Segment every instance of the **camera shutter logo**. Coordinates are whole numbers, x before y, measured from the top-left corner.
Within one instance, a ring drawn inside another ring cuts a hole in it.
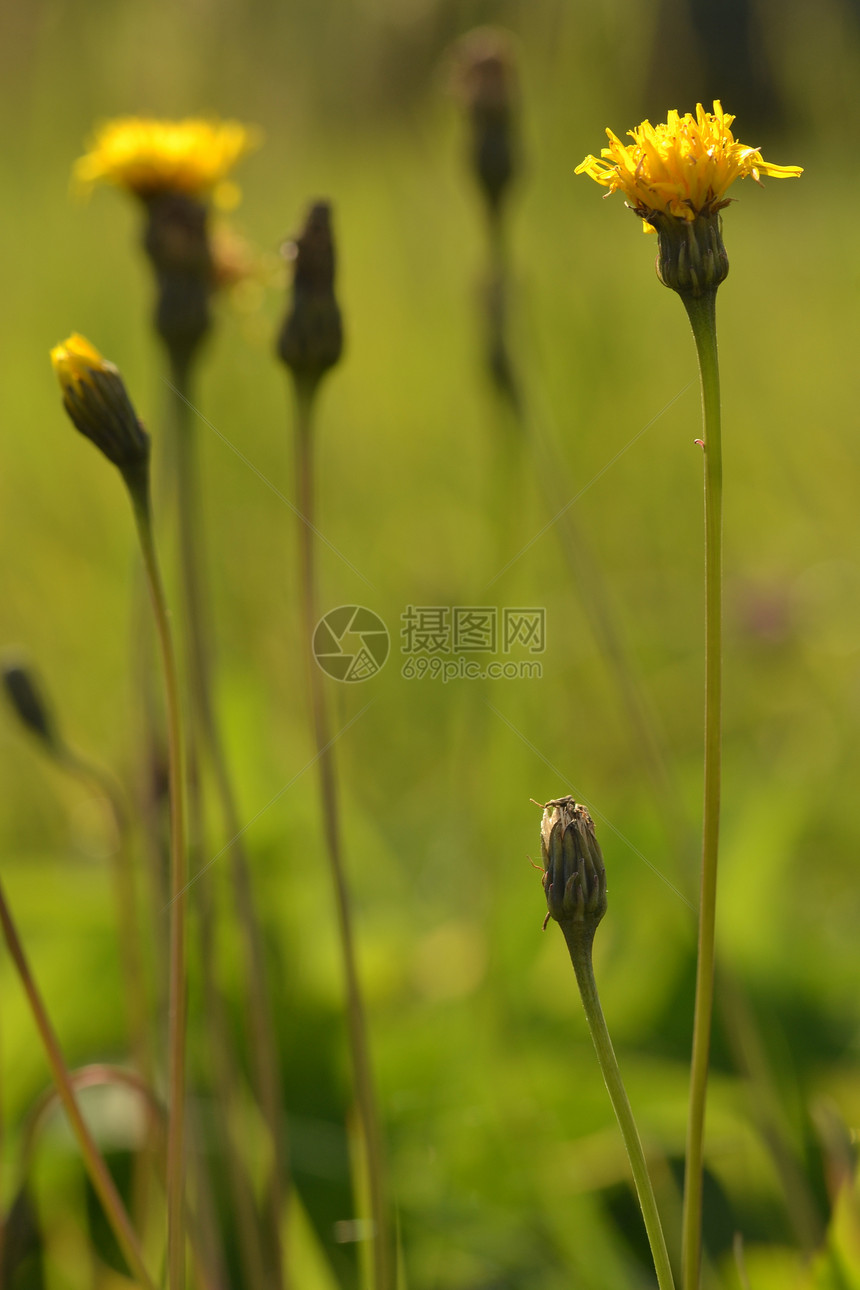
[[[344,605],[329,611],[319,621],[314,631],[312,643],[313,654],[320,668],[334,679],[345,682],[358,682],[366,680],[378,673],[386,662],[390,649],[390,637],[385,623],[374,611],[355,605]]]

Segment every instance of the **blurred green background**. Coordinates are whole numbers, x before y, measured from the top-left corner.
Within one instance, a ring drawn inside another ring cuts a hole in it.
[[[573,793],[592,807],[609,872],[610,911],[596,941],[597,982],[642,1133],[655,1151],[671,1246],[677,1239],[694,964],[703,699],[702,476],[696,359],[683,308],[653,275],[654,247],[631,214],[573,169],[604,135],[720,96],[740,136],[775,162],[805,166],[801,181],[739,184],[724,220],[731,273],[719,296],[726,472],[726,629],[725,770],[718,946],[723,972],[709,1116],[706,1243],[716,1285],[739,1286],[730,1248],[740,1230],[754,1287],[795,1285],[801,1234],[769,1133],[797,1160],[811,1231],[823,1231],[829,1211],[823,1126],[858,1126],[860,576],[857,357],[860,19],[848,1],[757,0],[745,44],[734,6],[426,0],[80,3],[5,4],[0,12],[0,224],[3,248],[0,409],[0,641],[30,652],[73,742],[133,783],[141,727],[130,658],[136,561],[128,505],[114,472],[68,427],[47,350],[74,329],[118,363],[157,448],[166,399],[135,202],[109,189],[74,202],[68,176],[96,121],[121,114],[233,116],[262,126],[265,144],[238,169],[244,199],[231,221],[262,254],[264,281],[223,300],[198,387],[201,434],[221,707],[272,957],[296,1183],[340,1284],[355,1284],[354,1248],[336,1241],[336,1223],[351,1216],[345,1128],[350,1092],[333,909],[324,862],[299,637],[294,516],[289,388],[271,353],[284,302],[277,250],[314,197],[333,201],[348,352],[323,389],[319,427],[320,529],[362,576],[325,547],[320,556],[323,607],[365,603],[388,622],[394,646],[385,670],[364,685],[329,687],[336,729],[362,713],[338,743],[348,860],[408,1285],[416,1290],[650,1286],[647,1249],[561,936],[542,925],[537,800]],[[684,834],[678,847],[560,549],[551,519],[525,453],[517,461],[483,367],[479,303],[487,256],[480,201],[467,168],[468,130],[450,87],[451,43],[481,22],[510,30],[520,65],[522,171],[510,208],[511,342],[533,416],[559,456],[555,486],[585,535],[664,746]],[[2,875],[70,1062],[124,1056],[105,824],[97,801],[46,765],[7,713],[0,722]],[[548,638],[541,680],[402,680],[399,618],[408,605],[545,606]],[[9,962],[0,956],[5,1203],[12,1192],[17,1128],[49,1076]],[[66,1231],[71,1147],[56,1123],[37,1163],[42,1224]],[[224,873],[216,862],[205,879],[223,899],[226,928],[220,974],[229,994],[235,976]],[[51,1254],[44,1273],[51,1287],[92,1285],[90,1270]],[[192,1068],[206,1117],[207,1049],[192,1018]],[[171,587],[174,539],[166,493],[158,524]]]

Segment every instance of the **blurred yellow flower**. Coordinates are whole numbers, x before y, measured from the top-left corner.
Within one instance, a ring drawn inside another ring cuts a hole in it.
[[[79,334],[74,333],[64,341],[51,349],[50,356],[53,367],[63,391],[73,388],[79,392],[84,384],[93,385],[93,373],[114,368],[86,338]]]
[[[576,169],[575,174],[584,173],[613,192],[620,189],[638,214],[647,222],[649,212],[659,212],[692,222],[699,214],[711,214],[730,203],[724,194],[736,179],[750,176],[758,182],[761,175],[783,178],[800,176],[802,168],[778,166],[765,162],[758,150],[736,141],[730,128],[735,118],[723,111],[720,101],[713,102],[713,115],[698,104],[695,117],[689,113],[681,117],[676,110],[669,111],[667,123],[654,126],[648,121],[627,132],[634,142],[625,146],[611,130],[606,130],[610,143],[597,158],[590,154]]]
[[[130,117],[105,122],[96,132],[89,151],[75,163],[74,180],[84,192],[99,182],[112,183],[145,198],[166,192],[177,192],[197,199],[212,194],[214,201],[223,208],[235,206],[239,199],[239,188],[226,177],[239,159],[259,144],[258,132],[235,121],[210,121],[202,119],[188,119],[177,122]]]

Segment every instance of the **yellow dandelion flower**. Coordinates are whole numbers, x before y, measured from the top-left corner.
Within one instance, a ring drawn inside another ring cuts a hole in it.
[[[201,119],[170,121],[128,117],[105,122],[97,131],[88,152],[75,163],[73,179],[84,193],[100,182],[112,183],[146,199],[165,192],[174,192],[197,198],[212,196],[217,205],[225,209],[237,204],[239,197],[238,187],[227,179],[228,174],[243,155],[259,144],[258,132],[235,121],[212,121]]]
[[[711,114],[698,103],[695,117],[689,112],[682,117],[675,109],[669,112],[667,122],[654,126],[648,121],[627,132],[634,142],[626,145],[608,128],[609,145],[596,157],[590,154],[576,169],[575,173],[585,173],[611,192],[622,190],[634,210],[646,221],[646,231],[654,231],[648,222],[649,214],[659,213],[692,222],[700,215],[709,215],[730,204],[725,194],[736,179],[751,177],[758,183],[762,174],[778,178],[798,177],[803,169],[775,165],[764,161],[759,150],[736,141],[730,129],[735,116],[724,112],[721,103],[715,100]]]
[[[52,348],[50,352],[51,363],[64,393],[71,389],[80,393],[84,384],[93,386],[93,374],[113,367],[86,338],[79,334],[74,333],[63,342]]]

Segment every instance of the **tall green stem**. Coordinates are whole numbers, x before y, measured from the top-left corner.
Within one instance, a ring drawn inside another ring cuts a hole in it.
[[[284,1192],[289,1170],[286,1127],[281,1098],[279,1063],[274,1036],[262,933],[254,902],[249,863],[241,838],[242,829],[226,755],[214,707],[207,599],[202,575],[204,542],[199,506],[200,486],[195,433],[189,396],[189,363],[173,356],[171,363],[175,458],[178,496],[180,564],[184,603],[189,682],[196,740],[210,761],[225,831],[229,840],[229,861],[244,954],[245,998],[251,1033],[250,1051],[257,1095],[271,1138],[273,1164],[266,1194],[268,1204],[272,1257],[267,1262],[266,1273],[272,1290],[281,1290],[287,1273],[283,1258],[281,1234],[286,1202]]]
[[[600,1003],[593,970],[592,937],[583,935],[581,928],[562,921],[561,926],[564,933],[598,1060],[629,1158],[658,1281],[659,1290],[674,1290],[674,1282],[666,1244],[642,1145]]]
[[[706,624],[705,691],[704,815],[697,967],[683,1214],[682,1253],[683,1290],[697,1290],[700,1277],[702,1230],[703,1155],[706,1100],[714,992],[715,924],[721,777],[722,598],[722,463],[719,378],[715,313],[716,291],[715,287],[699,298],[681,294],[694,333],[700,369],[704,426],[705,557]]]
[[[127,478],[156,627],[164,677],[169,769],[171,878],[169,965],[168,1048],[168,1100],[169,1112],[167,1154],[168,1282],[171,1290],[183,1290],[185,1279],[185,1226],[184,1201],[185,1157],[185,1077],[187,1004],[186,939],[185,934],[187,873],[183,737],[177,667],[165,595],[153,540],[148,475]]]
[[[156,1290],[155,1283],[146,1268],[138,1238],[105,1162],[80,1111],[69,1072],[40,994],[32,974],[3,890],[0,886],[0,922],[9,951],[27,997],[51,1070],[56,1088],[79,1146],[86,1169],[129,1268],[144,1290]]]
[[[317,384],[296,378],[296,474],[297,504],[300,515],[299,532],[300,575],[303,627],[306,644],[312,718],[320,780],[324,832],[334,890],[346,992],[348,1030],[357,1102],[365,1141],[369,1200],[373,1229],[374,1290],[394,1290],[394,1271],[382,1139],[368,1044],[366,1020],[356,958],[354,931],[342,849],[336,775],[321,675],[310,654],[312,635],[317,619],[317,599],[314,538],[314,486],[312,416]]]

